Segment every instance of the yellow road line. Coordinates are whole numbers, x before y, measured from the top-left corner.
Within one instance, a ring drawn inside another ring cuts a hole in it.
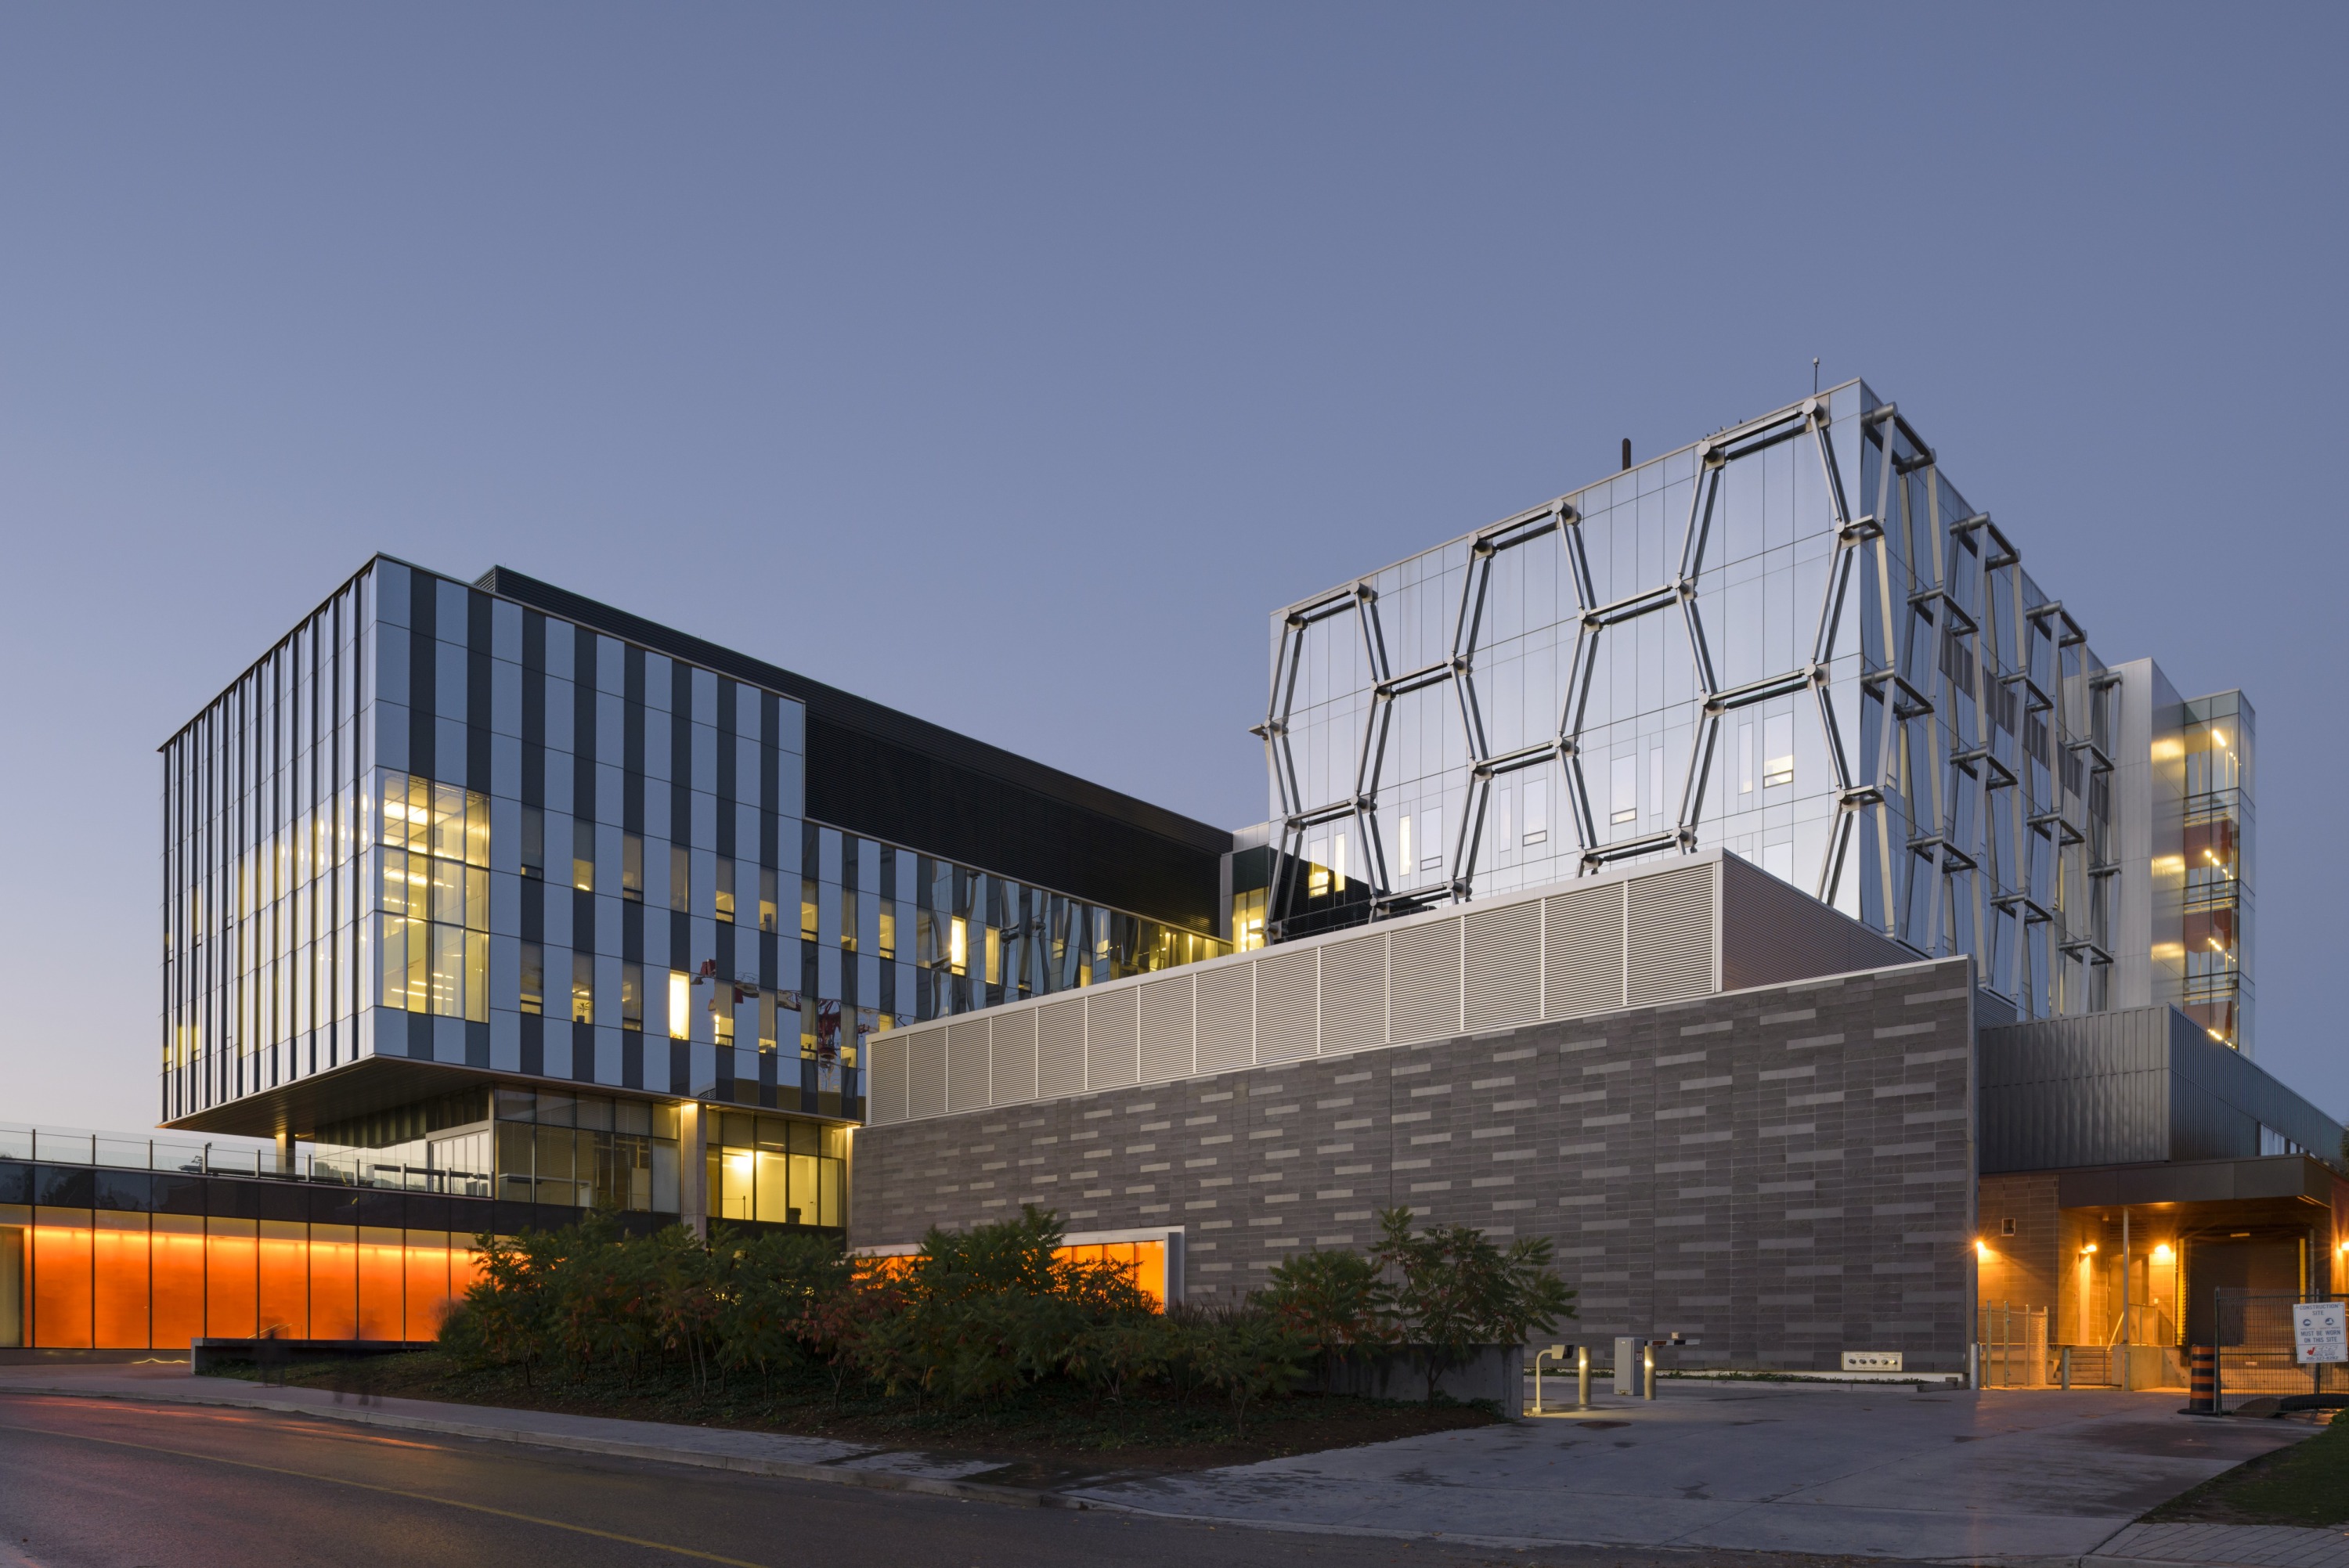
[[[318,1481],[465,1510],[740,1568],[767,1568],[758,1564],[719,1554],[445,1497],[202,1453],[65,1430],[6,1425],[3,1429],[41,1434],[180,1457],[315,1481]]]

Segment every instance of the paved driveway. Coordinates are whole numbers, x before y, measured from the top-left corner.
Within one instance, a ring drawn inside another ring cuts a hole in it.
[[[1653,1404],[1613,1399],[1586,1418],[1547,1418],[1188,1475],[1143,1479],[1100,1487],[1083,1494],[1155,1512],[1344,1530],[1420,1532],[1512,1546],[1568,1542],[1798,1552],[1932,1560],[2072,1557],[2091,1552],[2148,1508],[2236,1463],[2311,1435],[2305,1425],[2182,1417],[2177,1394],[1993,1391],[1978,1393],[1671,1381]]]

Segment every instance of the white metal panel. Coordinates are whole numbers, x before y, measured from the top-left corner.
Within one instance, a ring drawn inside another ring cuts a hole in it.
[[[1031,1100],[1037,1094],[1036,1012],[1031,1009],[1014,1009],[999,1015],[994,1020],[989,1103],[998,1105]]]
[[[1256,964],[1256,1061],[1264,1062],[1296,1059],[1318,1054],[1318,949],[1274,951]]]
[[[948,1035],[946,1027],[936,1026],[913,1034],[908,1042],[910,1075],[909,1116],[916,1119],[942,1115],[947,1109]]]
[[[1185,973],[1151,982],[1140,987],[1140,1081],[1161,1082],[1188,1077],[1194,1070],[1193,1027],[1193,977]]]
[[[1624,1006],[1624,885],[1619,882],[1560,893],[1546,900],[1546,937],[1545,1016],[1557,1018],[1619,1009]]]
[[[1715,883],[1713,865],[1710,861],[1631,880],[1628,884],[1626,1004],[1637,1006],[1703,995],[1713,989]]]
[[[1454,917],[1423,924],[1401,926],[1391,934],[1391,1001],[1392,1037],[1398,1043],[1448,1036],[1461,1031],[1460,919]]]
[[[1126,987],[1106,992],[1094,991],[1087,1000],[1087,1088],[1093,1089],[1131,1085],[1137,1081],[1138,1010],[1138,987]]]
[[[1530,900],[1490,909],[1472,910],[1463,917],[1464,1026],[1473,1031],[1538,1021],[1541,1016],[1542,988],[1541,905]]]
[[[1254,1024],[1254,976],[1257,965],[1254,962],[1222,965],[1201,973],[1196,978],[1196,1071],[1204,1075],[1251,1065],[1255,1059]]]
[[[981,1108],[988,1103],[991,1071],[988,1018],[983,1015],[953,1022],[947,1028],[947,1110],[959,1111]]]
[[[1052,1098],[1082,1092],[1085,1088],[1084,1000],[1081,995],[1051,1000],[1034,1009],[1037,1021],[1037,1093],[1040,1098]]]
[[[1387,1041],[1388,941],[1382,932],[1332,944],[1321,949],[1320,988],[1321,1051],[1325,1056],[1385,1045]]]
[[[876,1037],[870,1048],[872,1062],[867,1107],[868,1120],[877,1124],[906,1120],[909,1080],[906,1036],[895,1034]]]

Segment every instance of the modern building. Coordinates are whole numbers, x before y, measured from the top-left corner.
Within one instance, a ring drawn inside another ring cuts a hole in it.
[[[1272,818],[1237,841],[1233,958],[892,1034],[875,1042],[868,1127],[859,1137],[854,1236],[874,1246],[1040,1202],[1090,1227],[1180,1233],[1189,1291],[1230,1298],[1296,1250],[1365,1243],[1382,1206],[1554,1242],[1591,1336],[1682,1332],[1693,1363],[1815,1370],[1859,1351],[1945,1372],[2035,1313],[2041,1345],[2077,1345],[2086,1377],[2165,1377],[2220,1284],[2317,1291],[2349,1281],[2349,1200],[2339,1124],[2251,1061],[2252,709],[2239,692],[2184,700],[2150,660],[2106,665],[2075,615],[2029,576],[2017,539],[1963,497],[1911,421],[1857,381],[1750,421],[1276,612],[1264,719]]]
[[[2341,1284],[2349,1228],[2338,1124],[2251,1060],[2252,711],[2239,692],[2183,699],[2149,660],[2107,665],[2005,530],[1963,499],[1909,418],[1854,381],[1277,611],[1263,719],[1271,818],[1237,833],[1197,822],[501,567],[469,583],[378,556],[163,746],[163,1124],[179,1133],[274,1140],[265,1166],[230,1178],[178,1145],[0,1146],[0,1269],[16,1269],[19,1342],[59,1346],[184,1334],[184,1253],[197,1236],[229,1282],[215,1333],[304,1323],[361,1333],[426,1322],[434,1278],[460,1286],[460,1238],[606,1207],[626,1223],[799,1225],[882,1252],[1034,1202],[1059,1210],[1081,1243],[1146,1260],[1162,1296],[1229,1300],[1296,1250],[1365,1242],[1382,1206],[1554,1241],[1591,1336],[1680,1331],[1714,1365],[1814,1368],[1858,1349],[1945,1371],[1963,1366],[1991,1308],[2042,1313],[2048,1342],[2174,1347],[2215,1282]],[[242,1293],[274,1240],[278,1295]]]

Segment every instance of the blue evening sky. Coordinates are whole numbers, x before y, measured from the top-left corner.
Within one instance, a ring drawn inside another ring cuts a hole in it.
[[[1,820],[11,824],[0,918],[0,1119],[143,1127],[157,1102],[158,743],[378,548],[466,577],[504,562],[1226,826],[1262,818],[1266,613],[1291,599],[1606,474],[1625,435],[1650,454],[1806,393],[1812,357],[1895,398],[2113,662],[2151,653],[2189,693],[2242,685],[2259,710],[2256,969],[2261,1058],[2337,1113],[2349,1110],[2342,995],[2343,545],[2344,15],[2337,7],[1231,5],[16,5],[0,12]]]

